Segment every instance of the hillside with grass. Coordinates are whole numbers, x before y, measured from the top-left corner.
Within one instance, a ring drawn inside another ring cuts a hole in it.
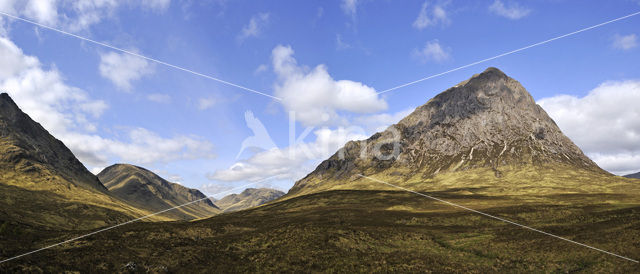
[[[635,179],[616,176],[602,170],[562,133],[555,123],[533,100],[520,84],[497,69],[489,69],[438,95],[387,131],[375,134],[366,141],[351,141],[299,182],[284,196],[262,206],[188,222],[134,223],[40,252],[37,256],[28,256],[0,265],[0,271],[159,272],[399,272],[544,273],[595,272],[635,273],[640,271],[640,264],[634,261],[640,258],[640,183]],[[20,238],[3,253],[5,257],[81,235],[90,230],[51,234],[25,242]],[[371,152],[377,148],[392,158],[382,159]],[[399,145],[397,154],[392,154],[394,141]]]
[[[170,208],[179,207],[174,210],[164,212],[159,215],[178,220],[187,220],[208,217],[220,213],[220,209],[209,200],[206,195],[195,189],[188,188],[176,183],[169,182],[156,174],[144,168],[127,164],[116,164],[106,168],[97,175],[100,180],[108,189],[112,195],[138,207],[153,212],[159,212]]]
[[[6,93],[1,93],[0,98],[0,219],[4,228],[11,227],[18,231],[24,226],[36,229],[85,229],[101,227],[126,221],[133,218],[149,214],[146,210],[138,208],[110,195],[108,190],[97,177],[88,171],[65,145],[50,134],[39,124],[23,113],[15,103]],[[153,216],[148,220],[170,220],[164,217]]]

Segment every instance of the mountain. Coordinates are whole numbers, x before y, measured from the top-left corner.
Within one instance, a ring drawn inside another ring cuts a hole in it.
[[[625,175],[622,177],[631,178],[640,179],[640,172],[639,172],[637,173],[636,173]]]
[[[434,272],[439,273],[460,272],[483,273],[508,272],[591,272],[637,273],[640,266],[617,255],[637,260],[640,244],[640,185],[637,180],[614,176],[603,171],[587,158],[569,141],[517,83],[493,68],[437,96],[393,127],[398,133],[398,155],[385,161],[366,156],[360,157],[357,147],[393,149],[383,146],[385,135],[394,133],[392,128],[365,141],[351,142],[343,148],[344,158],[335,155],[302,180],[286,195],[265,205],[188,222],[134,223],[68,244],[0,264],[0,272],[190,272],[238,273],[253,272]],[[52,237],[36,240],[26,237],[4,238],[0,225],[0,260],[35,249],[4,251],[27,243],[37,247],[51,245]],[[414,192],[390,188],[358,175],[361,174],[402,186]],[[53,239],[71,239],[79,233],[69,232]],[[533,231],[515,224],[521,224],[540,231]],[[239,200],[238,194],[228,200]],[[567,242],[552,235],[573,241]]]
[[[6,93],[1,93],[0,98],[0,205],[0,222],[63,229],[82,229],[102,226],[128,220],[148,213],[111,196],[106,187],[91,173],[83,165],[65,145],[22,111]],[[164,220],[165,218],[153,217],[149,220]]]
[[[591,173],[607,174],[592,161],[568,138],[561,131],[555,123],[519,82],[509,77],[496,68],[489,68],[484,71],[437,95],[398,123],[381,132],[375,134],[366,140],[349,142],[331,157],[323,162],[309,175],[295,183],[289,194],[297,195],[331,189],[366,188],[381,188],[372,186],[372,182],[360,177],[359,174],[374,175],[394,181],[408,182],[414,180],[444,179],[445,174],[475,170],[467,173],[471,178],[490,173],[489,181],[508,176],[509,171],[538,170],[530,173],[536,176],[542,171],[561,168]]]
[[[162,215],[177,219],[187,220],[212,216],[220,212],[219,208],[215,205],[202,193],[198,190],[185,187],[179,184],[169,182],[149,170],[137,166],[126,164],[116,164],[106,168],[97,175],[98,177],[110,191],[114,195],[129,203],[152,212],[156,212],[188,203],[192,201],[204,199],[200,202],[198,202],[163,213]]]
[[[249,188],[238,194],[231,194],[226,196],[219,200],[215,201],[215,204],[219,206],[224,212],[236,211],[254,207],[264,204],[268,202],[276,199],[284,195],[285,193],[281,191],[273,189],[265,188]]]

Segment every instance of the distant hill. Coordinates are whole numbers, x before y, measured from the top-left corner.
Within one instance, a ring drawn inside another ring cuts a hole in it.
[[[622,177],[631,178],[640,179],[640,172],[639,172],[637,173],[636,173],[625,175]]]
[[[204,199],[203,201],[198,202],[163,213],[162,215],[178,219],[193,219],[207,217],[214,215],[220,212],[219,208],[215,205],[202,193],[198,190],[185,187],[179,184],[169,182],[156,174],[144,168],[127,164],[116,164],[106,168],[97,175],[111,193],[129,203],[150,211],[156,212],[188,203],[197,200]]]
[[[478,183],[478,187],[491,181],[505,181],[503,186],[525,188],[526,182],[534,183],[541,180],[541,175],[547,173],[558,178],[557,183],[550,181],[548,186],[560,189],[566,189],[560,179],[562,172],[574,172],[607,176],[611,175],[601,169],[591,160],[567,137],[520,83],[494,67],[488,69],[450,88],[434,97],[396,124],[362,141],[351,141],[304,178],[296,182],[289,192],[288,197],[335,189],[388,189],[385,185],[360,177],[360,174],[415,187],[438,189],[438,185],[432,182],[442,182],[442,187],[453,187]]]
[[[40,125],[23,112],[6,93],[1,93],[0,101],[0,222],[6,222],[59,229],[87,229],[125,221],[148,213],[125,203],[111,196],[106,187],[90,172],[84,166],[65,145],[50,134]],[[148,220],[166,220],[162,217],[153,217]]]
[[[284,195],[285,193],[281,191],[273,189],[265,188],[249,188],[238,194],[231,194],[226,196],[219,200],[215,201],[215,204],[220,207],[223,211],[227,212],[236,211],[253,207],[255,207],[276,199]]]

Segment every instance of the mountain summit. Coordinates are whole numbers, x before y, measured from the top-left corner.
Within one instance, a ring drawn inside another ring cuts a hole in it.
[[[266,203],[276,199],[284,195],[285,193],[281,191],[275,189],[265,188],[246,188],[242,193],[238,194],[230,194],[215,202],[215,204],[221,208],[225,212],[237,211],[258,206]]]
[[[197,200],[203,200],[164,213],[161,215],[179,219],[191,219],[209,217],[220,212],[219,208],[212,203],[203,193],[196,189],[191,189],[178,184],[169,182],[156,174],[144,168],[127,164],[115,164],[106,168],[97,175],[113,195],[136,206],[153,212],[157,212],[178,206]]]
[[[604,172],[592,161],[567,137],[563,134],[556,124],[518,81],[511,78],[496,68],[490,68],[437,95],[398,123],[364,141],[350,141],[334,155],[320,164],[312,173],[296,183],[289,194],[302,194],[314,189],[333,189],[337,184],[322,182],[332,181],[341,182],[358,180],[358,174],[368,175],[381,173],[392,176],[430,178],[444,172],[464,171],[479,168],[490,169],[496,178],[502,177],[504,167],[532,166],[539,167],[557,164],[600,173]]]
[[[116,198],[112,197],[107,188],[86,168],[62,142],[50,134],[47,130],[24,113],[6,92],[0,95],[0,222],[5,221],[13,225],[24,224],[60,229],[88,229],[121,222],[150,213],[132,206]],[[171,220],[161,216],[151,216],[149,220]]]
[[[94,175],[89,172],[85,167],[62,142],[58,140],[40,125],[23,112],[19,108],[7,93],[1,93],[0,98],[0,137],[1,143],[0,165],[5,165],[9,168],[21,172],[32,174],[48,169],[65,179],[76,186],[89,188],[106,193],[107,190]]]

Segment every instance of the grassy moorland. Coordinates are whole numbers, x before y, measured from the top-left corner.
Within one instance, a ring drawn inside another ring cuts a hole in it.
[[[58,272],[63,270],[89,272],[133,271],[138,272],[359,272],[525,272],[639,272],[640,264],[632,262],[457,208],[409,192],[384,190],[330,190],[282,200],[249,210],[219,215],[208,219],[189,222],[137,223],[118,228],[0,265],[0,271],[33,271]],[[427,194],[634,259],[640,259],[640,192],[634,191],[640,181],[605,175],[585,178],[583,191],[548,192],[530,189],[533,183],[520,174],[520,194],[512,189],[504,192],[475,183],[427,193]],[[32,247],[41,246],[82,234],[84,231],[49,233],[50,238],[33,239],[27,244],[22,244],[19,237],[12,238],[2,233],[3,242],[14,241],[11,246]],[[552,181],[563,178],[544,179],[539,184],[554,188]],[[575,177],[570,182],[580,183]],[[512,177],[507,173],[501,179]]]

